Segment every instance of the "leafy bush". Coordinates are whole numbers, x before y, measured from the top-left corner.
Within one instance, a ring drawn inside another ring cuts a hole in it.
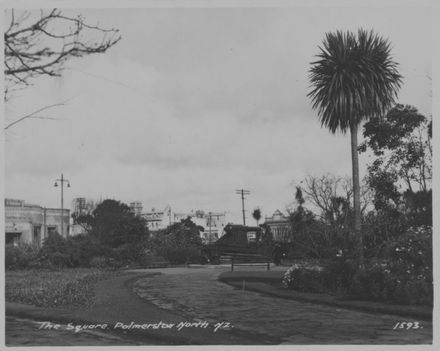
[[[193,246],[188,247],[171,247],[165,248],[161,251],[161,255],[167,260],[173,264],[181,264],[196,263],[200,263],[201,259],[201,252],[199,247]]]
[[[405,233],[405,234],[392,241],[388,242],[384,251],[386,257],[403,265],[406,265],[405,270],[416,270],[425,267],[432,267],[432,227],[428,226],[422,226],[418,227],[410,227]]]
[[[376,259],[368,261],[363,269],[359,269],[356,260],[344,259],[340,258],[331,260],[320,269],[312,269],[303,265],[292,266],[285,274],[282,283],[287,288],[300,291],[317,292],[328,292],[345,295],[351,298],[406,304],[425,304],[432,305],[433,301],[432,243],[432,227],[421,226],[411,228],[397,239],[389,241],[385,246],[384,253],[388,259]]]
[[[93,268],[104,268],[108,266],[107,261],[107,259],[103,256],[95,256],[97,257],[93,257],[90,262],[90,266]]]
[[[98,240],[90,235],[77,235],[72,237],[67,238],[67,246],[68,248],[67,253],[70,255],[73,268],[74,267],[89,267],[92,259],[95,257],[104,256],[106,255],[106,249],[100,244]]]
[[[179,223],[175,223],[167,227],[166,229],[155,234],[148,244],[152,252],[164,258],[174,264],[200,263],[202,259],[202,241],[200,237],[200,228],[188,218]]]
[[[65,253],[59,252],[49,252],[45,258],[47,261],[49,267],[58,267],[56,268],[72,267],[72,264],[70,255]]]
[[[355,275],[349,291],[350,295],[355,298],[359,298],[376,301],[387,301],[395,303],[410,304],[432,304],[433,295],[432,276],[432,272],[424,272],[415,276],[410,270],[403,271],[399,262],[384,262],[380,263],[376,262],[366,267],[364,271],[360,271]]]
[[[125,244],[118,247],[109,249],[108,256],[116,261],[123,262],[126,266],[134,263],[142,264],[146,259],[146,251],[145,244],[141,243],[135,244],[128,243],[130,244]]]
[[[322,282],[321,269],[318,267],[314,267],[306,266],[302,264],[296,264],[289,268],[285,273],[282,280],[283,287],[298,291],[307,292],[322,292],[326,289]]]
[[[321,273],[321,278],[323,282],[328,290],[340,293],[347,291],[352,281],[352,280],[358,269],[358,264],[356,260],[352,259],[345,259],[341,258],[336,258],[327,262],[324,266],[324,268]]]
[[[141,243],[130,243],[121,245],[113,248],[103,244],[95,236],[89,235],[80,235],[72,237],[64,238],[57,234],[53,234],[45,240],[38,256],[40,265],[47,268],[80,267],[102,267],[109,266],[118,267],[135,263],[139,263],[144,261],[145,251],[145,244]]]
[[[18,269],[22,269],[32,267],[37,264],[38,251],[38,247],[31,245],[22,244],[17,246],[11,245],[5,245],[5,268],[13,270]]]

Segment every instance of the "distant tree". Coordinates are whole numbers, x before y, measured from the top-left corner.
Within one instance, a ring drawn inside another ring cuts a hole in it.
[[[254,209],[254,210],[252,214],[253,217],[256,221],[257,223],[257,227],[259,222],[259,221],[261,218],[261,210],[258,208]]]
[[[80,207],[75,203],[76,207],[72,209],[71,216],[73,220],[73,224],[81,226],[86,232],[90,232],[92,229],[91,225],[93,217],[93,211],[95,210],[99,203],[92,200],[88,200],[81,204],[82,207]]]
[[[322,219],[330,224],[340,220],[342,206],[345,213],[352,212],[353,192],[349,178],[326,173],[320,176],[315,176],[309,175],[303,179],[301,189],[308,201],[312,203],[320,213],[317,213]],[[363,182],[360,187],[361,195],[361,214],[363,214],[371,203],[371,191],[367,184]]]
[[[155,234],[151,241],[151,249],[156,253],[162,256],[169,261],[176,264],[189,263],[199,263],[201,258],[202,239],[201,238],[200,233],[204,231],[203,227],[196,225],[189,217],[179,222],[171,225]]]
[[[89,228],[89,234],[97,238],[102,245],[114,248],[122,245],[139,243],[148,239],[149,234],[145,219],[134,215],[134,214],[127,205],[118,201],[107,199],[99,204],[92,213],[78,218],[83,224]]]
[[[297,236],[301,232],[303,231],[315,221],[315,215],[310,211],[304,207],[305,200],[303,196],[303,192],[301,187],[297,186],[296,188],[295,199],[298,205],[295,210],[289,213],[289,218],[291,225],[291,229],[293,233],[293,236]]]
[[[350,131],[351,138],[352,172],[354,207],[354,230],[358,238],[359,264],[363,267],[363,249],[361,227],[361,215],[358,152],[358,126],[364,121],[370,118],[383,115],[389,107],[393,104],[401,83],[401,76],[397,70],[397,64],[391,58],[389,42],[376,34],[360,29],[356,35],[350,32],[327,33],[317,61],[313,62],[310,71],[310,81],[313,88],[308,95],[312,101],[312,107],[317,110],[322,125],[326,127],[333,133],[339,130],[344,133]]]

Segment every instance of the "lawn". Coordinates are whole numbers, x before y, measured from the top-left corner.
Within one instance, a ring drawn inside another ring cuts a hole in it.
[[[52,307],[69,305],[88,306],[92,305],[94,301],[94,285],[100,280],[107,279],[118,274],[118,272],[93,268],[78,268],[74,269],[44,270],[30,270],[6,271],[5,278],[5,301],[14,302],[44,307]]]

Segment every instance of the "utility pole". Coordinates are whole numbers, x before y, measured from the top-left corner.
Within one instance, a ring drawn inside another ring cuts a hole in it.
[[[209,212],[209,242],[211,239],[211,234],[212,218],[212,214],[213,213]]]
[[[241,195],[242,203],[243,220],[243,224],[245,227],[245,208],[244,203],[245,195],[249,195],[250,193],[250,191],[242,189],[238,189],[240,190],[236,190],[236,194],[237,194]]]
[[[47,238],[47,232],[46,215],[46,207],[43,207],[43,240]]]
[[[63,192],[64,182],[67,182],[67,187],[70,187],[70,183],[69,180],[64,178],[63,174],[61,174],[61,178],[56,180],[54,186],[56,187],[58,186],[57,182],[59,181],[61,185],[61,236],[64,236],[64,212],[63,203],[64,199],[63,196]]]

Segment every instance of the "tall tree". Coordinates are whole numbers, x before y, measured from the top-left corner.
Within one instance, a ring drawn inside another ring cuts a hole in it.
[[[432,129],[432,120],[419,113],[416,107],[398,104],[391,109],[384,118],[374,118],[365,124],[363,134],[366,139],[361,145],[359,149],[362,152],[371,149],[383,167],[380,171],[393,171],[406,185],[411,192],[419,190],[426,191],[430,188],[432,177],[432,147],[431,143]]]
[[[256,221],[258,226],[259,221],[261,218],[261,210],[258,208],[254,209],[254,210],[252,214],[253,217]]]
[[[86,214],[77,218],[77,221],[83,222],[86,227],[90,228],[90,234],[98,239],[102,245],[114,248],[122,245],[129,244],[136,245],[148,239],[149,234],[146,222],[144,218],[135,215],[127,205],[116,200],[106,199],[95,208],[91,214]]]
[[[321,125],[329,129],[331,133],[350,131],[351,137],[352,171],[354,214],[354,231],[358,238],[359,262],[363,267],[363,246],[361,228],[360,194],[358,152],[358,127],[364,121],[377,116],[383,116],[394,102],[401,84],[402,78],[397,69],[397,63],[393,61],[391,55],[390,42],[371,31],[359,29],[357,33],[339,31],[326,33],[317,61],[311,63],[310,75],[309,77],[312,88],[308,95],[311,99],[313,109],[317,110]]]
[[[367,182],[374,193],[374,201],[375,209],[388,214],[393,211],[400,211],[405,210],[405,219],[413,225],[432,225],[432,141],[432,119],[420,114],[414,106],[398,104],[391,109],[384,118],[372,118],[365,124],[363,133],[365,140],[358,149],[362,152],[368,150],[372,151],[376,159],[368,166]]]

